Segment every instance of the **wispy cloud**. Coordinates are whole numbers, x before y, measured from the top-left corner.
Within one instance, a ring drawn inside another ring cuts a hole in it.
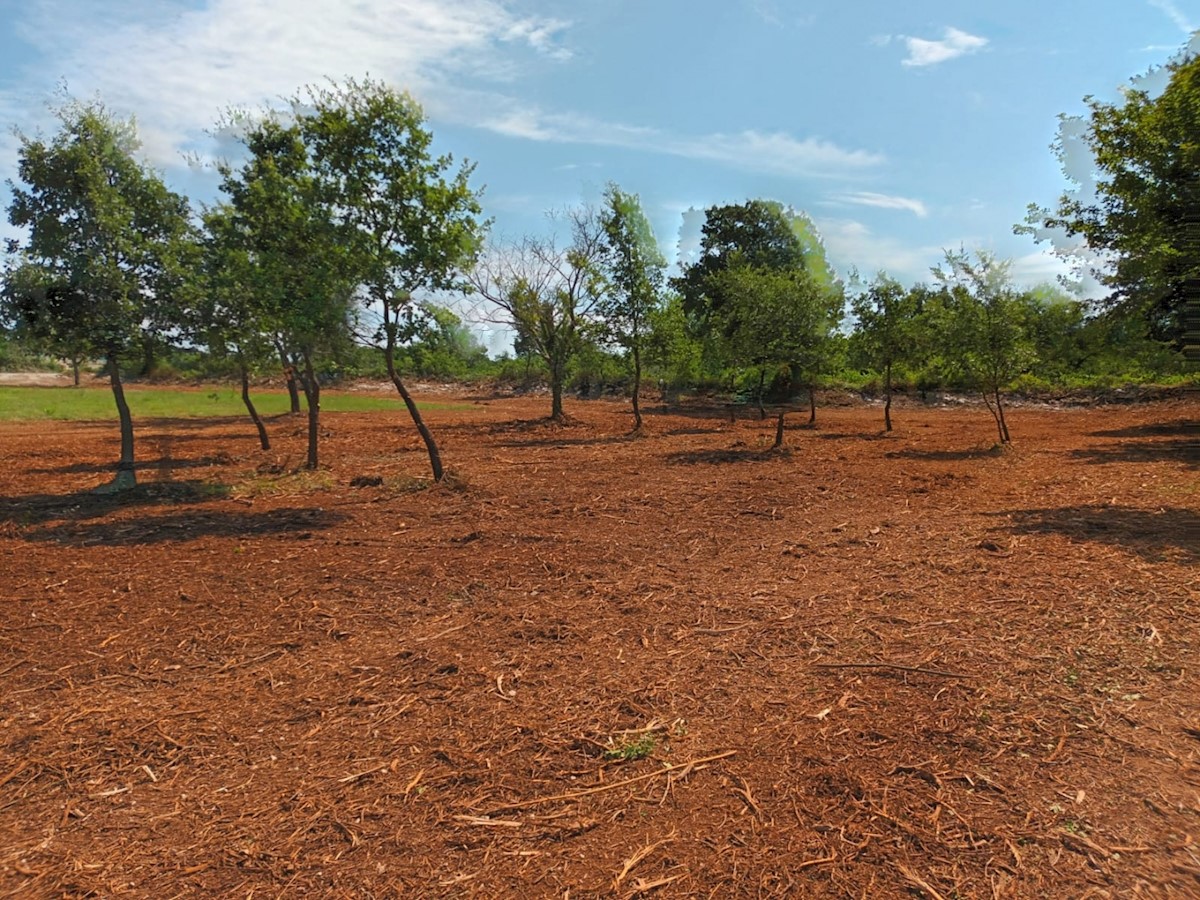
[[[1186,35],[1191,35],[1196,28],[1172,0],[1146,0],[1149,4],[1163,13]]]
[[[274,103],[303,84],[367,73],[412,90],[418,97],[447,81],[481,79],[495,84],[510,79],[524,61],[516,50],[525,49],[527,58],[567,59],[571,53],[557,41],[569,25],[564,20],[519,15],[503,0],[359,0],[351,4],[331,4],[325,0],[215,0],[181,12],[178,6],[126,0],[97,5],[85,0],[36,0],[25,7],[16,26],[19,35],[43,54],[26,83],[49,87],[61,76],[79,96],[97,92],[116,109],[138,113],[151,158],[158,164],[177,163],[176,152],[196,140],[224,108]],[[0,109],[12,98],[14,87],[0,94]]]
[[[866,191],[858,191],[834,195],[834,202],[886,209],[905,210],[913,213],[922,219],[928,216],[928,208],[923,202],[917,199]]]
[[[742,170],[788,176],[840,176],[871,169],[886,161],[881,153],[859,149],[847,149],[818,137],[797,138],[786,133],[745,130],[740,132],[681,135],[646,126],[608,121],[581,114],[548,112],[495,94],[459,92],[441,97],[437,103],[439,114],[463,124],[484,128],[504,135],[537,141],[615,147],[718,163]]]
[[[942,40],[930,40],[908,36],[903,36],[909,55],[901,63],[906,66],[919,67],[938,64],[968,54],[979,51],[989,43],[988,39],[981,36],[974,35],[953,27],[946,27]]]

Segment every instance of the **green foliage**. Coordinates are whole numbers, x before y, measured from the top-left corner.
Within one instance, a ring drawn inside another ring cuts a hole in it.
[[[1153,336],[1183,342],[1185,309],[1200,303],[1200,178],[1200,140],[1200,58],[1190,58],[1169,64],[1170,79],[1163,93],[1155,98],[1141,88],[1125,87],[1121,103],[1111,104],[1088,98],[1088,121],[1066,120],[1080,124],[1096,178],[1093,196],[1080,192],[1063,194],[1053,210],[1031,206],[1025,225],[1016,229],[1042,239],[1057,231],[1083,240],[1084,253],[1074,246],[1059,253],[1090,269],[1111,290],[1107,305],[1144,318]],[[1062,141],[1055,145],[1068,177],[1079,176],[1067,159],[1067,148]]]
[[[484,230],[478,193],[468,185],[474,166],[462,165],[453,173],[453,157],[432,155],[432,138],[419,105],[408,95],[373,80],[350,80],[343,84],[308,88],[306,97],[292,101],[300,135],[309,150],[316,192],[353,245],[367,298],[381,309],[383,337],[392,347],[404,340],[402,312],[414,306],[414,292],[465,288],[462,272],[476,256]]]
[[[174,309],[185,300],[193,244],[186,198],[168,190],[158,175],[134,159],[138,144],[134,122],[119,120],[99,102],[83,103],[68,100],[56,111],[61,128],[49,141],[21,136],[18,167],[19,184],[13,184],[8,216],[10,223],[29,232],[25,242],[13,242],[3,295],[6,316],[45,347],[68,359],[91,355],[116,358],[139,346],[145,329],[161,329],[174,319]]]
[[[651,318],[660,307],[666,261],[662,254],[637,196],[625,193],[611,183],[606,192],[601,222],[604,234],[599,261],[608,280],[607,290],[600,301],[598,309],[605,335],[629,353],[633,368],[633,407],[636,429],[642,427],[639,400],[642,371],[642,355]]]
[[[930,311],[933,324],[943,343],[943,361],[950,371],[983,394],[995,418],[1001,444],[1010,440],[1003,410],[1002,392],[1019,375],[1027,371],[1036,358],[1035,350],[1024,329],[1026,305],[1010,284],[1008,263],[981,251],[973,261],[965,252],[947,252],[945,266],[934,273],[945,289],[940,297],[941,304]]]

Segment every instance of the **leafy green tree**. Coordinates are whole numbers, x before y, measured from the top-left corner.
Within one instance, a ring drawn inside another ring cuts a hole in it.
[[[630,354],[633,366],[632,406],[635,432],[643,428],[639,401],[642,376],[642,358],[651,317],[660,306],[666,260],[659,249],[650,224],[643,211],[638,196],[625,192],[611,183],[605,193],[605,205],[600,219],[604,234],[600,258],[608,281],[608,289],[598,307],[607,335]]]
[[[648,319],[645,353],[652,372],[656,373],[665,392],[674,393],[686,386],[697,384],[702,377],[703,365],[703,345],[693,334],[680,295],[670,291],[664,304],[651,312]]]
[[[594,210],[579,207],[565,214],[572,240],[564,249],[553,240],[528,237],[515,246],[495,247],[480,256],[468,277],[471,289],[491,307],[490,319],[511,329],[521,339],[522,347],[546,363],[551,391],[551,420],[564,421],[563,392],[570,361],[586,341],[591,341],[598,330],[597,319],[606,284],[599,270],[604,243],[604,231]]]
[[[739,264],[712,275],[713,289],[728,299],[714,315],[714,323],[725,337],[730,359],[737,365],[759,370],[758,398],[761,411],[763,386],[767,373],[785,368],[792,374],[810,373],[829,331],[827,294],[803,268],[780,270]],[[778,415],[775,447],[783,445],[784,414],[781,410]]]
[[[206,211],[204,218],[205,231],[203,260],[204,290],[203,297],[189,316],[189,331],[193,340],[205,344],[213,356],[219,357],[232,354],[239,373],[242,400],[255,427],[263,450],[270,450],[269,436],[250,394],[250,371],[274,351],[269,335],[272,321],[261,300],[271,292],[261,281],[262,270],[256,266],[243,235],[239,233],[237,215],[229,205],[219,205]]]
[[[10,183],[13,197],[7,212],[10,224],[28,231],[26,240],[12,242],[4,295],[12,316],[63,356],[96,355],[105,360],[120,422],[121,444],[120,459],[111,491],[135,486],[133,420],[125,397],[119,364],[141,350],[148,331],[172,321],[175,304],[185,303],[195,249],[187,199],[167,189],[159,175],[134,158],[139,145],[133,121],[119,119],[99,102],[67,101],[55,112],[61,127],[49,141],[21,136],[18,169],[20,185]]]
[[[891,409],[893,397],[893,379],[895,370],[910,361],[916,342],[920,311],[918,294],[906,290],[897,282],[881,272],[870,285],[851,299],[851,307],[856,319],[855,340],[867,363],[884,377],[884,411],[885,431],[892,431]]]
[[[744,266],[781,271],[805,267],[805,243],[780,203],[764,200],[751,200],[742,204],[709,207],[705,212],[699,258],[671,282],[682,297],[685,311],[693,318],[700,319],[719,311],[729,298],[719,290],[722,282],[712,277],[731,267]]]
[[[1055,145],[1065,172],[1081,189],[1063,194],[1053,210],[1031,205],[1025,225],[1015,229],[1041,240],[1063,233],[1077,241],[1057,251],[1088,268],[1110,291],[1106,304],[1145,317],[1153,335],[1183,344],[1189,316],[1195,316],[1200,300],[1200,144],[1200,56],[1170,62],[1168,86],[1156,97],[1142,87],[1126,87],[1120,103],[1108,104],[1089,97],[1087,122],[1067,119],[1082,126],[1082,142],[1091,156],[1090,172],[1082,172],[1062,139]]]
[[[950,368],[972,386],[979,389],[996,423],[1000,444],[1009,443],[1010,436],[1004,410],[1003,393],[1012,380],[1027,370],[1035,359],[1034,349],[1025,332],[1021,296],[1010,284],[1010,265],[981,250],[973,261],[966,252],[947,252],[944,264],[933,270],[935,277],[943,286],[942,305],[936,327],[944,342],[944,357]]]
[[[297,355],[302,370],[298,373],[308,409],[307,469],[319,467],[320,384],[316,369],[316,356],[347,340],[355,291],[362,278],[353,237],[334,219],[323,200],[300,129],[269,115],[242,121],[242,138],[249,155],[239,169],[223,163],[221,190],[227,195],[230,214],[229,239],[245,253],[257,271],[257,312],[268,333],[278,334],[284,347]]]
[[[465,288],[462,275],[477,253],[484,229],[477,193],[468,183],[474,166],[462,165],[453,171],[453,158],[431,154],[432,134],[425,125],[422,109],[412,98],[379,82],[350,80],[344,85],[308,89],[307,98],[294,100],[299,130],[311,154],[312,173],[320,198],[353,239],[367,299],[381,314],[382,349],[388,373],[426,446],[435,482],[444,475],[439,449],[395,366],[397,347],[412,336],[421,311],[413,299],[416,292]]]

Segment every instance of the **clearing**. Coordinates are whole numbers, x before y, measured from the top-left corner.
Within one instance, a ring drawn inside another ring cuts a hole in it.
[[[821,408],[817,429],[790,429],[787,454],[766,454],[775,423],[722,418],[720,410],[648,411],[646,436],[629,440],[627,407],[603,401],[569,404],[570,428],[539,422],[548,400],[464,397],[428,412],[454,482],[425,488],[426,460],[404,411],[326,414],[321,472],[291,474],[303,458],[303,419],[273,419],[274,451],[260,454],[251,425],[240,418],[139,420],[140,491],[125,499],[90,495],[118,454],[113,422],[0,423],[0,894],[25,896],[682,897],[1200,897],[1200,468],[1194,399],[1095,408],[1011,410],[1015,448],[992,452],[993,426],[985,410],[899,407],[890,437],[874,407]]]

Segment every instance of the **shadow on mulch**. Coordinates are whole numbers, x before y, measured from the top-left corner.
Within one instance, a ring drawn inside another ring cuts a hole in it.
[[[234,460],[227,454],[219,453],[213,456],[207,456],[193,459],[183,458],[162,458],[154,460],[143,460],[135,461],[133,467],[135,471],[201,468],[230,465]],[[118,465],[112,462],[97,463],[93,462],[78,462],[62,466],[30,469],[35,474],[84,474],[115,473]]]
[[[909,449],[887,452],[884,456],[891,458],[937,461],[960,461],[979,458],[994,458],[1003,455],[1003,450],[997,447],[985,449],[976,448],[963,450],[927,450]]]
[[[1193,440],[1200,440],[1200,423],[1185,421],[1141,424],[1118,429],[1098,431],[1089,433],[1088,437],[1123,438],[1178,436],[1191,436]]]
[[[628,443],[637,439],[633,434],[609,435],[586,438],[563,438],[552,434],[541,438],[530,438],[522,440],[510,440],[498,442],[500,447],[511,448],[544,447],[586,446]]]
[[[135,519],[124,518],[116,522],[97,522],[86,524],[67,522],[23,534],[23,539],[32,542],[49,542],[67,545],[95,545],[124,546],[188,541],[208,536],[240,538],[290,534],[297,539],[311,539],[313,531],[326,529],[348,520],[346,514],[315,508],[280,508],[266,511],[249,513],[180,511],[157,516],[149,515]]]
[[[791,450],[785,446],[781,448],[770,448],[763,450],[748,448],[732,448],[728,449],[683,451],[668,454],[665,458],[669,464],[680,465],[713,464],[726,464],[743,462],[766,461],[790,456]]]
[[[1073,458],[1099,464],[1137,462],[1155,462],[1184,463],[1193,468],[1200,467],[1200,439],[1192,438],[1166,441],[1142,442],[1126,441],[1114,446],[1076,449],[1071,454]]]
[[[228,491],[228,486],[206,482],[187,480],[141,484],[130,490],[109,494],[100,494],[90,490],[63,494],[35,494],[0,498],[0,522],[9,522],[21,525],[32,525],[60,519],[80,520],[97,518],[127,508],[160,506],[207,501],[224,496]]]
[[[1200,561],[1200,547],[1195,536],[1200,533],[1200,512],[1178,508],[1168,508],[1157,511],[1129,507],[1085,505],[1056,508],[1017,510],[994,514],[1009,516],[1013,521],[1007,530],[1014,534],[1061,534],[1075,540],[1100,542],[1115,545],[1153,561],[1161,561],[1167,549],[1181,550],[1188,561]]]

